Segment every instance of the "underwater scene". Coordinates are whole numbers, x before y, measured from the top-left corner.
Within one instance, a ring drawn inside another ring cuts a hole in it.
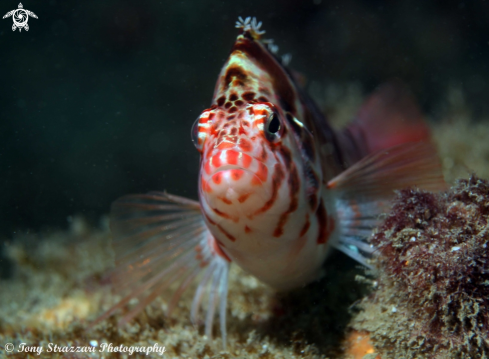
[[[137,1],[0,1],[0,226],[0,358],[192,358],[489,359],[489,1],[354,0]]]

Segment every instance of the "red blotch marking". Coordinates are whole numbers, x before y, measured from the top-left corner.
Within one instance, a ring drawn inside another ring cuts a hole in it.
[[[245,224],[245,229],[244,227],[245,233],[249,233],[253,230],[251,228],[246,225]]]
[[[282,225],[280,222],[278,226],[274,231],[273,236],[275,237],[279,237],[283,234],[283,230]]]
[[[212,181],[216,184],[219,185],[221,183],[222,179],[222,173],[220,172],[215,173],[212,177]]]
[[[228,199],[224,197],[216,197],[220,200],[226,204],[231,205],[232,203],[233,202]]]
[[[230,241],[235,242],[236,240],[236,238],[226,231],[222,226],[218,225],[217,226],[217,227]]]
[[[255,128],[259,127],[257,126],[261,124],[263,125],[264,123],[264,119],[259,119],[261,120],[255,120],[253,123],[253,127]]]
[[[268,174],[268,169],[262,162],[258,162],[258,169],[255,175],[252,179],[251,183],[254,185],[261,185],[267,180]]]
[[[299,235],[301,237],[305,235],[310,227],[310,224],[309,215],[306,215],[306,220],[304,225]]]
[[[288,182],[289,186],[290,196],[291,200],[288,208],[280,217],[276,228],[273,235],[276,237],[280,237],[283,233],[283,229],[288,219],[289,215],[297,209],[298,205],[298,195],[300,188],[300,181],[297,170],[296,165],[289,161],[289,169],[290,173]]]
[[[204,165],[204,169],[207,174],[210,175],[212,171],[211,165],[210,161],[206,161]]]
[[[319,231],[317,241],[318,244],[325,244],[328,240],[335,228],[335,222],[333,216],[328,216],[323,202],[321,198],[320,204],[316,213],[317,218],[319,227]]]
[[[230,170],[230,174],[231,178],[235,181],[237,181],[244,175],[244,171],[240,169],[232,169],[234,170]]]
[[[205,212],[204,215],[206,219],[209,223],[209,224],[213,225],[217,225],[216,224]]]
[[[226,98],[223,96],[221,96],[217,101],[217,105],[220,106],[222,106],[225,102]]]
[[[266,212],[269,208],[271,208],[276,200],[279,188],[280,188],[282,181],[284,177],[284,173],[282,167],[278,162],[274,167],[274,172],[272,176],[272,193],[270,199],[259,209],[252,214],[252,215],[248,217],[251,218],[256,215]]]
[[[248,152],[252,151],[253,147],[249,141],[243,138],[241,138],[239,142],[239,146],[243,151]],[[240,129],[241,131],[241,126]]]
[[[231,216],[224,212],[223,212],[216,208],[212,208],[213,211],[218,215],[222,217],[233,221],[234,222],[238,222],[239,220],[239,218],[235,218]]]
[[[208,183],[203,179],[201,179],[201,182],[202,190],[205,192],[211,193],[212,191],[212,189]]]
[[[242,165],[244,168],[248,168],[251,164],[252,160],[252,157],[248,155],[244,154],[243,153],[242,160]]]
[[[210,244],[211,247],[214,253],[223,258],[229,262],[231,262],[231,260],[222,249],[221,246],[225,246],[222,243],[212,237],[212,241]]]
[[[323,202],[321,198],[320,203],[316,212],[316,216],[317,218],[319,229],[318,233],[317,242],[318,244],[322,244],[326,243],[327,239],[327,224],[328,226],[327,219],[327,213]]]
[[[242,94],[242,98],[247,101],[251,101],[255,97],[255,93],[251,92],[246,92]]]
[[[265,145],[262,141],[262,148],[261,157],[262,161],[266,161],[267,157],[267,152],[265,146]]]
[[[241,203],[245,202],[249,197],[251,194],[252,193],[249,193],[241,195],[238,199],[238,202]]]
[[[262,108],[253,108],[255,116],[263,116],[267,117],[268,113],[268,111],[266,109]],[[273,107],[269,104],[266,104],[271,106],[269,107]]]
[[[221,161],[219,153],[218,155],[212,156],[210,160],[212,164],[215,168],[219,168],[221,165]]]
[[[238,161],[239,152],[231,150],[228,150],[226,154],[226,157],[227,163],[233,165],[237,165]]]

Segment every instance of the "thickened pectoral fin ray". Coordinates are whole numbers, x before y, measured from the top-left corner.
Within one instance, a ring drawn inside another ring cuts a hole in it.
[[[118,310],[122,309],[134,299],[139,301],[119,320],[119,324],[127,323],[132,319],[159,295],[173,285],[177,285],[168,306],[168,314],[172,311],[183,293],[194,282],[200,280],[193,303],[198,302],[197,308],[192,307],[193,312],[198,311],[205,291],[209,293],[206,324],[206,332],[210,337],[217,302],[221,301],[220,316],[221,332],[225,341],[227,281],[230,262],[216,253],[214,240],[203,219],[198,202],[160,192],[153,192],[145,195],[134,195],[123,197],[113,204],[111,214],[111,226],[116,264],[107,277],[116,292],[129,292],[120,301],[93,322],[92,326],[106,319]]]
[[[415,143],[406,143],[375,153],[364,158],[328,182],[327,187],[336,193],[336,208],[340,225],[339,240],[336,247],[358,261],[367,265],[367,259],[376,252],[366,241],[372,231],[380,222],[379,216],[388,209],[394,191],[408,187],[416,187],[427,190],[436,191],[445,189],[446,185],[443,178],[442,169],[435,146],[427,142],[419,142]]]

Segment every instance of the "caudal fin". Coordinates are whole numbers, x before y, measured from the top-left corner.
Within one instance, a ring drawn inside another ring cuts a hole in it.
[[[429,142],[431,137],[430,130],[425,121],[424,117],[411,94],[399,81],[391,81],[380,86],[365,102],[361,107],[354,120],[340,135],[340,139],[349,154],[356,161],[369,154],[405,143],[422,141]]]

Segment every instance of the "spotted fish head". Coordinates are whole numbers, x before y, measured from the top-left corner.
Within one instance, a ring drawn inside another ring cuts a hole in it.
[[[238,110],[230,112],[224,107],[215,107],[203,112],[195,126],[194,130],[197,143],[202,152],[200,179],[200,195],[204,208],[208,206],[209,218],[217,216],[237,223],[245,218],[252,219],[267,211],[272,206],[281,202],[278,191],[285,174],[285,169],[276,150],[288,142],[286,126],[284,126],[280,109],[270,102],[263,102],[245,103],[240,99],[240,95],[234,93],[229,97],[238,98],[234,101],[243,103]],[[251,227],[244,230],[249,231]]]
[[[201,154],[201,164],[199,190],[203,213],[211,232],[227,254],[246,268],[245,261],[255,259],[260,256],[270,259],[270,254],[284,249],[284,243],[297,239],[307,224],[307,214],[310,210],[307,200],[311,193],[310,187],[311,181],[305,181],[303,174],[314,166],[315,159],[304,155],[302,137],[307,131],[310,148],[314,146],[310,135],[299,120],[304,112],[293,82],[280,62],[259,39],[256,31],[243,29],[236,42],[230,56],[220,74],[215,89],[213,105],[202,113],[193,126],[192,135],[194,143]],[[318,178],[314,181],[316,201],[313,205],[317,205]]]

